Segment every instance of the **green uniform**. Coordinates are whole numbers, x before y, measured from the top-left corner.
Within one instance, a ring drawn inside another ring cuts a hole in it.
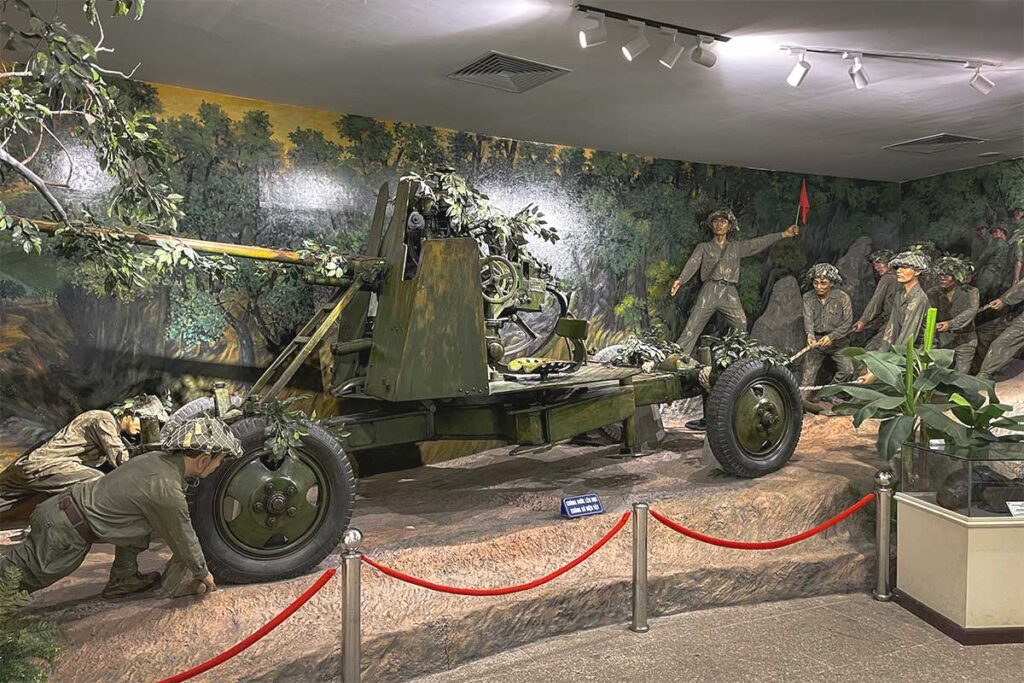
[[[98,469],[104,463],[116,468],[128,459],[128,452],[121,440],[118,420],[108,411],[94,410],[79,415],[43,445],[17,460],[0,474],[0,497],[14,498],[35,493],[54,495],[68,489],[74,484],[93,480],[103,475]]]
[[[952,288],[952,299],[939,287],[932,288],[929,292],[929,298],[933,307],[937,308],[937,322],[949,322],[951,327],[950,332],[938,333],[937,338],[939,348],[954,349],[954,367],[958,372],[969,374],[978,344],[978,339],[974,323],[980,304],[980,297],[978,289],[970,285],[962,284]]]
[[[169,546],[176,560],[186,566],[194,578],[204,578],[209,571],[191,522],[185,495],[184,454],[153,452],[132,459],[106,476],[73,486],[69,492],[98,542],[110,543],[129,552],[116,557],[110,577],[134,575],[137,570],[136,555],[148,547],[151,536],[158,536]],[[1,564],[11,563],[22,570],[22,588],[29,591],[39,590],[72,573],[83,561],[91,546],[74,528],[66,513],[58,507],[58,498],[51,498],[37,507],[31,516],[31,528],[27,538],[2,559]]]
[[[988,239],[987,234],[980,237],[975,233],[970,242],[970,247],[971,261],[976,264],[978,263],[988,245]]]
[[[905,349],[908,340],[916,340],[921,331],[929,306],[929,299],[919,283],[913,286],[908,293],[901,284],[895,293],[889,317],[881,331],[882,339],[885,345],[884,349],[894,349],[899,352]]]
[[[1008,275],[1012,280],[1013,266],[1011,248],[1006,240],[992,238],[977,265],[976,274],[972,282],[986,301],[996,298],[1003,289]]]
[[[1008,326],[990,345],[979,371],[978,376],[984,379],[990,379],[1010,361],[1024,345],[1024,315],[1020,315],[1011,321]],[[1024,301],[1024,279],[1003,293],[999,298],[1008,306],[1013,306]]]
[[[848,294],[834,286],[824,301],[813,290],[803,295],[803,315],[805,334],[816,339],[827,336],[833,341],[828,347],[811,349],[805,356],[801,383],[805,386],[814,384],[818,373],[825,359],[830,358],[834,361],[836,368],[833,382],[843,382],[852,378],[854,372],[853,361],[840,352],[849,345],[848,337],[852,327],[853,319],[852,303]]]
[[[873,294],[864,309],[858,321],[870,326],[878,320],[883,321],[887,320],[892,308],[892,301],[899,288],[895,273],[889,272],[880,277]],[[885,343],[883,337],[884,323],[877,333],[864,347],[868,350],[878,350],[884,347]]]
[[[691,353],[700,335],[715,312],[720,312],[732,328],[746,331],[747,321],[736,287],[739,281],[741,259],[759,253],[782,239],[782,232],[742,241],[727,240],[721,247],[713,240],[699,244],[694,250],[677,279],[685,285],[699,270],[702,286],[684,329],[677,342],[686,354]]]

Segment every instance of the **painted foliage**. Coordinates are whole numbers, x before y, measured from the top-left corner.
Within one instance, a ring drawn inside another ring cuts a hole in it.
[[[172,188],[184,197],[179,234],[206,239],[295,248],[308,238],[354,252],[362,249],[378,185],[440,165],[453,166],[503,209],[515,211],[534,201],[563,237],[556,245],[539,243],[531,247],[578,296],[575,314],[592,319],[592,346],[602,347],[628,330],[661,326],[672,338],[680,332],[696,286],[670,298],[669,287],[693,247],[708,237],[702,221],[712,209],[726,205],[738,215],[743,238],[783,229],[795,219],[801,176],[563,147],[260,102],[163,86],[139,86],[126,95],[126,105],[156,112],[173,155]],[[212,291],[200,274],[183,278],[175,286],[143,288],[129,298],[108,298],[96,273],[64,259],[19,255],[4,244],[0,266],[0,437],[8,448],[57,427],[77,411],[104,405],[142,390],[170,389],[180,401],[191,397],[213,377],[251,378],[309,316],[322,293],[300,279],[241,260],[228,284]],[[744,262],[739,291],[751,322],[766,310],[774,283],[817,262],[838,260],[859,237],[869,236],[875,246],[891,248],[928,238],[944,250],[969,252],[969,235],[976,224],[1005,221],[1009,204],[1024,202],[1024,163],[1016,160],[900,185],[823,177],[806,177],[812,208],[804,233]],[[112,187],[83,148],[46,149],[51,177],[66,179],[62,200],[93,206]],[[35,193],[8,174],[0,177],[0,198],[17,214],[45,215]]]

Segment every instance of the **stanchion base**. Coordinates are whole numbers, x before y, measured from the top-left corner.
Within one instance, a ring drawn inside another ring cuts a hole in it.
[[[637,627],[631,625],[627,628],[632,632],[637,633],[646,633],[650,631],[649,625]]]
[[[884,594],[880,594],[873,591],[872,594],[874,600],[882,602],[889,602],[893,600],[893,596],[892,593]]]

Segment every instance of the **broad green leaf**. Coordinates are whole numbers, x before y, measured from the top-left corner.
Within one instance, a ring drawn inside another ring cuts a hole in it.
[[[871,373],[880,381],[900,391],[904,390],[904,369],[893,364],[867,354],[860,357]]]
[[[969,436],[968,429],[948,416],[945,412],[952,408],[952,404],[924,404],[916,406],[918,414],[928,427],[936,430],[945,436],[952,439],[957,445],[966,446],[969,442]]]
[[[889,460],[899,451],[901,446],[909,439],[917,418],[910,416],[901,416],[888,419],[880,423],[876,449],[880,458],[884,460]]]

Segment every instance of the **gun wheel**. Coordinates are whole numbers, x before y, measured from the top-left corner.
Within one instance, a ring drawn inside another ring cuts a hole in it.
[[[779,365],[770,365],[754,358],[736,361],[726,369],[712,387],[706,406],[707,440],[712,452],[725,470],[737,476],[755,478],[780,469],[789,461],[799,441],[802,427],[801,400],[796,380],[788,369]]]
[[[250,417],[233,425],[232,430],[242,443],[243,456],[226,462],[189,494],[191,517],[210,569],[218,580],[241,583],[277,580],[303,574],[324,560],[337,546],[351,518],[355,497],[355,481],[351,466],[340,443],[316,425],[310,425],[308,436],[304,437],[298,454],[285,457],[280,463],[273,464],[264,445],[264,420]]]
[[[516,294],[520,280],[519,275],[511,261],[503,256],[489,255],[482,259],[481,268],[481,282],[484,301],[493,304],[502,304],[508,302]]]

